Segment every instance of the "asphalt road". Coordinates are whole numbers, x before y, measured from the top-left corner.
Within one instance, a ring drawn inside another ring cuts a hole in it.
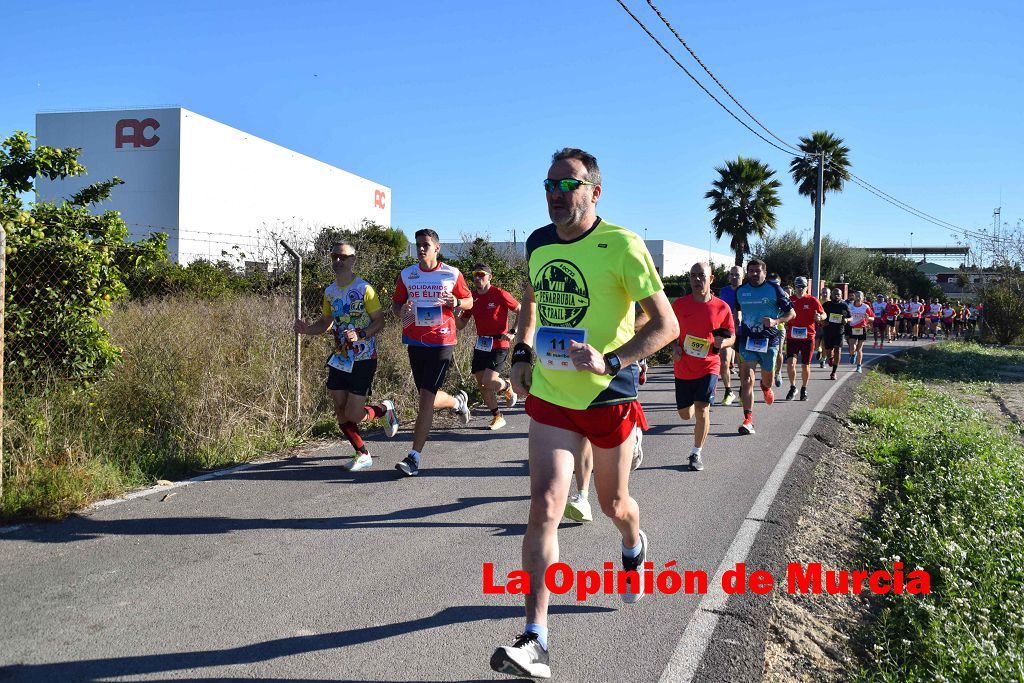
[[[0,680],[198,680],[202,679],[456,681],[507,679],[489,670],[488,659],[496,645],[509,643],[523,628],[520,596],[482,594],[482,564],[492,562],[499,577],[517,568],[528,505],[526,420],[520,405],[507,414],[509,426],[489,434],[483,411],[467,427],[435,433],[426,448],[420,477],[402,479],[392,467],[408,450],[411,434],[404,428],[394,440],[370,437],[375,469],[351,474],[340,469],[348,445],[339,443],[301,457],[252,465],[208,480],[95,509],[61,523],[25,525],[0,532]],[[739,436],[740,405],[714,408],[703,473],[686,471],[693,430],[676,416],[671,368],[654,368],[641,396],[652,428],[644,440],[646,460],[630,480],[657,567],[676,559],[679,569],[703,570],[712,577],[774,467],[811,410],[833,383],[814,364],[808,401],[755,405],[756,436]],[[600,594],[580,603],[569,594],[556,599],[550,623],[553,673],[561,681],[659,681],[703,596],[654,594],[629,607],[618,596]],[[583,570],[619,558],[620,537],[592,499],[597,519],[589,525],[563,524],[560,534],[561,560]],[[709,657],[698,678],[735,680],[737,674],[713,668]],[[778,544],[778,530],[758,537],[758,543]],[[747,659],[757,662],[757,638],[750,639]]]

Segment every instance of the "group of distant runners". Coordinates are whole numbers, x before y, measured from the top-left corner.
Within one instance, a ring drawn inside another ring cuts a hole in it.
[[[415,233],[417,262],[400,271],[391,299],[392,312],[399,318],[419,399],[410,453],[394,466],[406,477],[419,474],[435,410],[452,409],[465,425],[471,418],[469,399],[463,390],[451,395],[441,390],[452,362],[458,333],[472,321],[476,331],[471,368],[495,431],[507,425],[502,412],[523,398],[530,421],[528,439],[531,503],[522,548],[523,568],[531,577],[523,635],[495,650],[489,663],[494,670],[517,676],[549,678],[547,569],[559,560],[558,528],[563,516],[581,522],[593,520],[588,493],[592,477],[601,509],[620,532],[622,570],[638,572],[650,558],[649,539],[640,524],[640,508],[629,492],[629,477],[643,459],[642,434],[649,427],[637,394],[647,372],[645,359],[671,344],[678,417],[695,423],[688,468],[701,471],[718,381],[723,384],[722,406],[735,402],[732,372],[737,368],[743,416],[738,432],[754,435],[755,380],[766,406],[773,405],[785,364],[790,386],[787,401],[797,398],[806,402],[813,355],[835,380],[845,340],[856,371],[860,372],[869,328],[877,346],[901,337],[961,334],[977,321],[977,309],[878,296],[870,304],[861,292],[828,291],[820,300],[811,294],[807,278],[797,276],[788,292],[760,259],[730,269],[727,283],[714,295],[711,265],[697,262],[689,271],[691,293],[670,303],[645,242],[633,232],[600,219],[595,209],[603,191],[597,159],[583,150],[568,147],[555,153],[543,184],[551,223],[533,232],[525,243],[529,275],[521,301],[491,282],[492,268],[483,262],[473,266],[471,289],[460,271],[439,261],[439,236],[428,228]],[[334,347],[327,364],[328,384],[340,428],[355,450],[345,467],[356,472],[373,466],[358,425],[380,418],[390,438],[399,430],[393,402],[367,402],[377,365],[376,336],[384,326],[384,308],[373,287],[355,274],[356,249],[341,241],[330,252],[335,281],[325,288],[320,317],[314,322],[295,321],[295,332],[313,335],[332,331]],[[632,581],[622,600],[635,604],[644,594]]]

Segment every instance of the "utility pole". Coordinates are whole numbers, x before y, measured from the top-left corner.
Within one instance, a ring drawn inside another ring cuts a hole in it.
[[[295,411],[295,426],[296,432],[300,432],[302,427],[301,404],[301,342],[299,332],[294,332],[294,350],[293,367],[295,383],[294,389]],[[294,316],[296,320],[300,320],[302,316],[302,257],[286,242],[280,239],[280,244],[292,258],[295,266],[294,309]]]
[[[812,291],[816,296],[820,296],[821,286],[821,209],[823,196],[824,156],[824,150],[818,153],[817,178],[817,190],[815,198],[815,209],[812,278]]]

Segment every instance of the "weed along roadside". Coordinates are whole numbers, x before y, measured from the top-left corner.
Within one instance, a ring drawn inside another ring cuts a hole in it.
[[[920,568],[930,576],[930,592],[923,594],[889,592],[813,601],[776,597],[766,655],[766,681],[805,680],[811,670],[817,680],[906,681],[1022,680],[1024,672],[1024,515],[1024,433],[1020,420],[1024,406],[1024,377],[1013,370],[1024,365],[1024,351],[955,343],[910,351],[886,360],[859,385],[850,411],[846,439],[818,462],[813,491],[786,553],[827,562],[845,561],[869,568],[901,563],[907,572]]]

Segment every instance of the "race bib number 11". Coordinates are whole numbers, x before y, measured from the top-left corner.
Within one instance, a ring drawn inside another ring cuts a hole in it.
[[[538,329],[535,336],[535,347],[539,364],[548,370],[576,370],[569,356],[571,342],[586,343],[587,337],[587,330],[578,328],[548,327],[544,326]]]

